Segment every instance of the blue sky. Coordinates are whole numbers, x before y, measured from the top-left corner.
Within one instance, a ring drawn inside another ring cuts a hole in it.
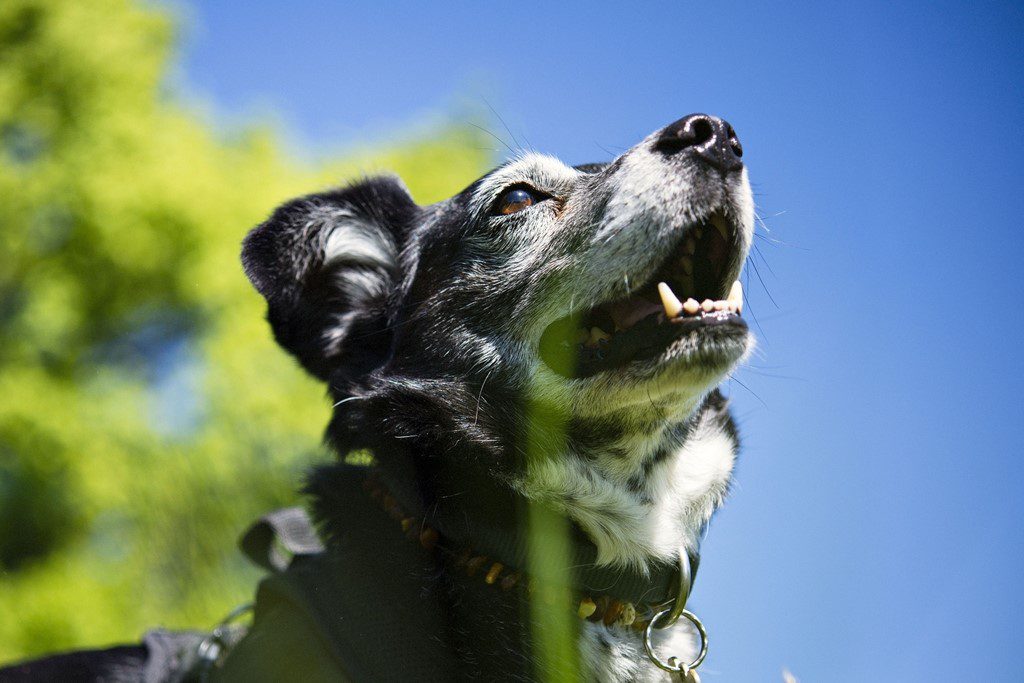
[[[296,148],[314,155],[411,135],[426,121],[487,116],[492,105],[520,143],[576,163],[610,158],[650,132],[693,110],[727,117],[742,138],[760,211],[768,225],[747,290],[761,350],[728,388],[746,441],[732,498],[710,528],[692,604],[708,625],[713,647],[701,674],[705,681],[776,681],[786,666],[803,681],[930,681],[961,673],[971,680],[1010,681],[1020,678],[1024,485],[1020,334],[1022,225],[1024,8],[1020,3],[950,2],[478,3],[267,3],[226,0],[182,4],[186,49],[179,70],[180,85],[225,124],[273,113]],[[494,133],[512,142],[496,121]]]

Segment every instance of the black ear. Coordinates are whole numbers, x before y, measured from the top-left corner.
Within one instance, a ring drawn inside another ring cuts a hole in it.
[[[243,242],[242,262],[248,278],[268,302],[268,319],[278,342],[301,362],[311,373],[325,380],[338,368],[360,375],[384,361],[390,342],[387,323],[387,304],[400,280],[399,254],[409,228],[414,224],[420,210],[397,177],[378,177],[344,188],[298,198],[278,208],[269,219],[252,230]]]

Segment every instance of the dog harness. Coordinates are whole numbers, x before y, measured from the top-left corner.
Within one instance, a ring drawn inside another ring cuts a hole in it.
[[[511,528],[483,531],[467,542],[458,519],[426,513],[365,467],[339,467],[330,488],[350,496],[356,491],[376,504],[346,505],[346,534],[329,534],[325,545],[304,508],[289,508],[268,513],[250,527],[239,542],[245,555],[271,573],[258,586],[254,604],[240,606],[210,633],[151,630],[140,645],[58,655],[0,670],[3,681],[66,680],[136,681],[143,683],[228,683],[413,680],[445,681],[472,674],[450,648],[439,646],[440,636],[452,631],[444,601],[424,592],[424,584],[409,577],[437,574],[439,555],[445,567],[463,577],[466,589],[483,605],[523,590],[529,596],[532,580],[523,570],[526,558],[520,533]],[[698,558],[681,552],[678,565],[653,565],[647,575],[597,566],[592,543],[574,543],[571,583],[573,603],[564,606],[583,620],[638,631],[652,663],[688,683],[699,683],[698,669],[707,652],[707,635],[699,619],[685,608]],[[692,623],[700,640],[699,654],[689,663],[657,654],[652,642],[654,631],[673,627],[680,618]],[[237,620],[252,611],[252,625],[240,627]]]
[[[325,549],[304,510],[295,507],[265,515],[246,532],[240,544],[248,558],[272,572],[257,592],[254,624],[247,636],[231,647],[214,638],[206,654],[213,681],[274,680],[273,674],[318,681],[325,671],[333,672],[325,680],[449,680],[460,667],[428,634],[445,633],[443,619],[401,576],[434,565],[439,554],[448,568],[463,575],[481,594],[532,591],[533,580],[521,568],[527,566],[523,542],[515,531],[476,525],[471,544],[460,535],[461,523],[435,511],[427,515],[413,503],[413,495],[402,496],[376,473],[363,468],[345,468],[338,476],[359,479],[358,487],[375,505],[347,507],[363,509],[358,519],[348,520],[347,528],[361,528],[367,535],[361,539],[332,538]],[[685,608],[698,558],[682,552],[679,564],[651,566],[649,574],[611,569],[596,565],[596,549],[589,542],[576,544],[572,564],[573,604],[566,604],[581,620],[635,630],[641,635],[648,658],[657,666],[691,683],[700,683],[697,670],[707,654],[707,634],[699,619]],[[658,655],[652,642],[654,631],[673,627],[681,618],[693,624],[701,644],[697,656],[689,662]],[[397,553],[395,560],[361,570],[346,558],[346,541],[363,548],[373,538],[382,554]],[[299,652],[295,657],[260,656],[268,640],[280,644],[281,639],[292,645],[274,648],[275,652]],[[417,607],[400,613],[382,609],[372,596],[387,595],[389,603]],[[336,490],[352,490],[351,483]]]

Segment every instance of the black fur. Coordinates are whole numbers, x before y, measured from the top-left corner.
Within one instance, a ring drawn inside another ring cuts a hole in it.
[[[296,356],[311,373],[325,379],[335,370],[362,376],[386,357],[391,338],[387,329],[387,298],[376,296],[354,302],[334,285],[340,271],[360,271],[382,282],[382,289],[390,294],[400,279],[398,263],[383,267],[358,260],[334,262],[327,270],[323,267],[328,237],[338,225],[330,220],[332,212],[349,211],[353,219],[389,238],[400,248],[420,211],[401,185],[392,178],[374,178],[344,189],[325,192],[294,200],[277,209],[268,220],[250,232],[244,243],[242,260],[245,271],[255,287],[267,300],[269,321],[279,343]],[[326,341],[323,334],[330,328],[339,325],[343,316],[347,317],[345,336],[358,341],[357,345]]]
[[[620,485],[641,507],[655,505],[644,479],[685,442],[704,415],[736,444],[736,432],[718,391],[698,395],[691,413],[677,418],[674,394],[650,400],[650,405],[593,415],[579,414],[577,408],[532,394],[536,347],[526,338],[557,303],[581,290],[566,284],[590,278],[588,258],[609,241],[596,233],[616,197],[627,193],[630,163],[617,161],[565,169],[565,181],[537,176],[538,196],[552,197],[523,217],[491,214],[497,192],[491,180],[506,171],[501,167],[443,203],[417,207],[397,178],[373,178],[342,189],[307,196],[285,204],[246,238],[242,258],[246,273],[268,303],[268,319],[280,344],[326,384],[336,407],[326,437],[341,455],[357,449],[371,449],[380,472],[402,501],[429,517],[464,518],[467,538],[483,525],[518,526],[526,506],[521,487],[532,457],[555,457],[630,464],[635,473]],[[460,677],[531,679],[529,630],[522,619],[525,607],[513,593],[496,598],[460,576],[439,556],[432,572],[417,575],[425,595],[442,596],[449,623],[445,634],[435,634],[458,661]],[[712,173],[692,157],[660,157],[650,163],[669,164],[665,182],[680,207],[672,226],[654,226],[647,255],[626,242],[614,248],[626,254],[639,282],[650,277],[685,226],[713,209],[740,214],[736,177]],[[373,503],[353,489],[344,475],[327,467],[313,476],[309,486],[317,516],[331,538],[359,535],[348,520]],[[746,348],[745,326],[740,333],[698,328],[691,339],[702,350],[693,372],[713,383]],[[640,456],[630,448],[634,435],[664,433],[664,445]],[[623,296],[619,274],[605,282],[589,283],[589,290],[608,300]],[[671,174],[685,176],[688,195],[680,199]],[[574,520],[574,537],[579,544],[594,543]],[[585,467],[580,475],[594,482],[605,475]],[[647,154],[652,146],[645,141],[631,154]],[[603,634],[599,646],[613,649]],[[640,382],[655,370],[643,369]],[[517,267],[530,258],[535,266]]]

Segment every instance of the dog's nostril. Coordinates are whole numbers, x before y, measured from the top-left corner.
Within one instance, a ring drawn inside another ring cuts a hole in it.
[[[692,128],[692,132],[693,144],[701,144],[712,139],[714,135],[714,129],[710,121],[704,118],[699,118],[693,121]]]
[[[692,114],[671,124],[662,130],[654,142],[654,149],[662,154],[695,160],[700,160],[724,172],[732,172],[741,170],[743,166],[741,159],[743,152],[743,148],[733,127],[723,119],[705,114]]]
[[[736,133],[731,124],[726,123],[726,130],[730,147],[737,158],[741,158],[743,154],[743,149]]]
[[[715,134],[714,128],[710,120],[705,117],[690,117],[678,131],[677,135],[681,148],[701,145],[711,140]]]

